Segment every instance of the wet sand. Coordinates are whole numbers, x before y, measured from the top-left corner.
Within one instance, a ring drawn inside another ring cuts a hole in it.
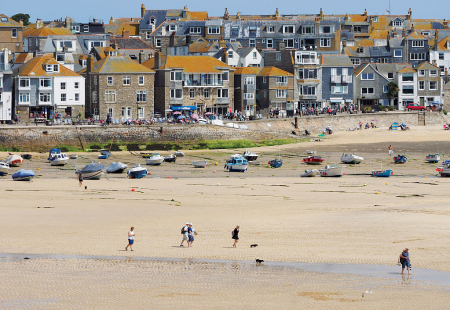
[[[5,294],[0,294],[0,308],[128,308],[174,309],[183,305],[196,309],[228,309],[232,307],[255,309],[272,309],[276,306],[288,309],[329,307],[339,309],[367,308],[378,309],[386,307],[420,309],[430,306],[447,307],[449,300],[449,286],[436,280],[414,279],[414,269],[421,269],[450,272],[449,231],[450,217],[448,191],[450,179],[436,177],[436,164],[424,164],[425,154],[438,152],[429,149],[432,142],[441,148],[440,153],[450,153],[445,131],[435,127],[417,127],[407,132],[391,132],[384,129],[337,133],[324,141],[255,149],[264,165],[250,167],[246,173],[228,173],[222,169],[228,155],[245,150],[190,151],[175,163],[165,163],[158,167],[147,166],[152,175],[141,180],[128,180],[125,175],[107,175],[99,181],[87,181],[79,188],[72,164],[61,169],[45,163],[46,154],[33,154],[33,159],[24,163],[23,168],[31,168],[39,175],[31,182],[13,182],[10,176],[0,178],[1,203],[0,232],[2,238],[0,253],[41,254],[41,258],[9,260],[0,254],[1,286]],[[343,178],[299,178],[300,173],[308,167],[300,163],[307,150],[315,150],[326,159],[326,163],[338,162],[342,152],[355,151],[366,159],[362,164],[349,166]],[[378,277],[363,273],[347,274],[325,269],[303,269],[280,265],[287,262],[321,264],[360,264],[381,266]],[[396,265],[398,256],[405,246],[410,247],[413,275],[409,281],[387,267]],[[181,239],[180,229],[186,221],[192,222],[198,234],[192,248],[178,247]],[[388,144],[408,155],[407,165],[394,165],[387,154]],[[144,159],[119,151],[105,162],[145,163]],[[380,167],[394,169],[394,177],[378,180],[365,174]],[[127,230],[132,225],[136,227],[135,252],[125,252]],[[280,151],[284,160],[283,168],[269,169],[266,163]],[[231,230],[238,224],[241,228],[238,248],[232,248]],[[205,157],[211,165],[204,169],[194,169],[190,161]],[[51,254],[93,256],[98,259],[47,257]],[[176,260],[133,260],[132,256],[154,258],[172,258]],[[265,265],[256,267],[251,261],[257,258],[265,260]],[[80,167],[91,160],[87,157],[79,161]],[[373,294],[360,295],[367,290],[372,290]],[[195,259],[214,260],[207,263]],[[250,248],[255,242],[260,246]]]

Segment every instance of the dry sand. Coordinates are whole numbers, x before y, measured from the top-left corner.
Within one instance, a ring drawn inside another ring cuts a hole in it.
[[[149,167],[150,177],[131,181],[124,175],[107,175],[99,181],[85,181],[81,189],[70,165],[62,169],[45,164],[46,154],[37,154],[22,167],[34,169],[39,175],[31,182],[13,182],[9,176],[0,179],[0,234],[2,238],[0,253],[43,254],[29,260],[0,258],[0,308],[125,308],[170,309],[188,306],[194,309],[228,309],[232,308],[271,309],[277,306],[287,309],[316,308],[350,309],[363,307],[368,309],[397,308],[419,309],[448,306],[450,285],[413,279],[401,281],[400,268],[393,274],[387,269],[376,276],[369,276],[309,271],[277,265],[277,262],[294,262],[356,264],[395,266],[399,254],[406,245],[410,248],[413,271],[421,269],[438,270],[445,277],[450,272],[449,231],[450,217],[448,191],[450,179],[436,177],[436,164],[424,164],[425,154],[437,152],[428,145],[437,145],[440,152],[450,153],[447,137],[450,133],[437,127],[418,127],[406,132],[390,132],[385,128],[352,132],[339,132],[324,141],[255,149],[264,164],[280,151],[284,159],[283,168],[271,169],[266,165],[252,167],[246,173],[228,173],[223,171],[224,160],[231,154],[241,150],[193,151],[173,164],[166,163],[159,167]],[[314,149],[329,162],[338,162],[343,151],[355,151],[367,159],[360,165],[348,166],[346,176],[339,178],[298,178],[306,167],[300,163],[307,149]],[[180,229],[186,221],[192,222],[198,234],[192,248],[180,248]],[[396,167],[387,154],[388,144],[408,155],[408,164]],[[145,163],[144,159],[120,152],[103,162]],[[381,165],[394,170],[394,178],[376,179],[366,175]],[[130,225],[136,227],[135,252],[124,251]],[[241,226],[238,248],[232,248],[231,230],[237,225]],[[206,157],[211,165],[204,169],[194,169],[189,162]],[[252,262],[256,258],[265,259],[266,265],[256,267]],[[132,258],[171,258],[175,260],[133,260]],[[45,257],[50,254],[70,255],[62,258]],[[86,259],[74,256],[94,256],[98,259]],[[219,260],[205,263],[195,259]],[[372,290],[373,294],[360,295],[367,290]],[[254,242],[260,246],[250,248]]]

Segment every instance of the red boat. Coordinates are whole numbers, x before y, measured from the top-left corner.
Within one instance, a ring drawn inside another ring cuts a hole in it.
[[[310,156],[308,157],[303,159],[302,161],[309,165],[318,165],[320,164],[325,160],[319,156]]]

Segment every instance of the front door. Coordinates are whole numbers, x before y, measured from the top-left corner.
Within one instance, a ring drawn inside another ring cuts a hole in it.
[[[423,106],[424,104],[424,97],[420,97],[420,105]]]

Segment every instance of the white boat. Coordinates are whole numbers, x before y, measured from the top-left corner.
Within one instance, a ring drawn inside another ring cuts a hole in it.
[[[10,156],[6,159],[6,163],[11,167],[19,167],[21,163],[22,165],[23,159],[21,156],[17,155],[10,154]]]
[[[440,160],[440,154],[430,154],[426,156],[426,161],[430,163],[438,163]]]
[[[239,124],[234,123],[230,122],[231,123],[226,123],[225,126],[226,127],[239,129],[240,128]]]
[[[226,163],[230,163],[236,158],[242,157],[242,155],[240,154],[232,154],[229,159],[226,160]]]
[[[35,175],[35,173],[31,170],[26,170],[22,169],[12,175],[13,180],[18,181],[30,181]]]
[[[205,160],[203,161],[193,161],[192,163],[195,168],[205,168],[207,165],[207,161]]]
[[[178,150],[172,155],[175,155],[177,157],[184,157],[185,155],[182,151]]]
[[[316,154],[316,151],[308,150],[306,150],[306,152],[309,156],[310,155]]]
[[[252,152],[246,150],[243,155],[243,157],[249,161],[253,161],[257,160],[258,156],[256,153]]]
[[[166,162],[176,162],[176,158],[178,157],[174,156],[176,155],[170,154],[168,155],[164,158],[165,163]]]
[[[9,164],[8,164],[5,162],[0,162],[0,176],[3,176],[8,174],[10,170]]]
[[[117,163],[113,162],[106,170],[107,173],[123,173],[128,166],[127,165],[120,162]]]
[[[305,172],[299,176],[303,177],[313,177],[319,174],[319,170],[317,169],[314,169],[310,170],[305,170]]]
[[[344,175],[345,173],[346,166],[338,166],[335,164],[331,164],[331,166],[329,165],[326,166],[325,169],[321,169],[319,170],[320,176],[325,177],[340,177]]]
[[[84,180],[99,180],[103,175],[106,168],[106,166],[102,164],[92,162],[92,163],[87,165],[82,169],[75,172],[77,174],[82,174]]]
[[[77,159],[78,157],[78,155],[74,154],[73,154],[69,156],[71,160],[72,159]]]
[[[138,163],[138,165],[130,169],[127,173],[128,177],[131,179],[135,178],[138,179],[145,177],[148,173],[147,168],[141,167]]]
[[[53,166],[63,166],[67,164],[69,160],[69,157],[64,153],[60,153],[58,154],[52,154],[50,159],[49,161],[52,167]]]
[[[197,121],[199,125],[200,124],[205,125],[209,122],[205,119],[203,118],[201,118]]]
[[[164,162],[164,157],[162,156],[158,153],[155,153],[151,155],[149,159],[148,157],[146,160],[146,164],[149,165],[161,165],[162,162]]]
[[[357,164],[361,163],[364,159],[363,157],[357,156],[353,154],[346,154],[341,156],[341,160],[343,163],[350,164]]]
[[[232,161],[231,162],[227,162],[224,167],[226,169],[230,172],[244,172],[246,171],[248,166],[248,162],[244,157],[240,156],[238,157],[234,157]]]
[[[211,124],[214,125],[220,126],[224,126],[224,124],[223,120],[211,120]]]

